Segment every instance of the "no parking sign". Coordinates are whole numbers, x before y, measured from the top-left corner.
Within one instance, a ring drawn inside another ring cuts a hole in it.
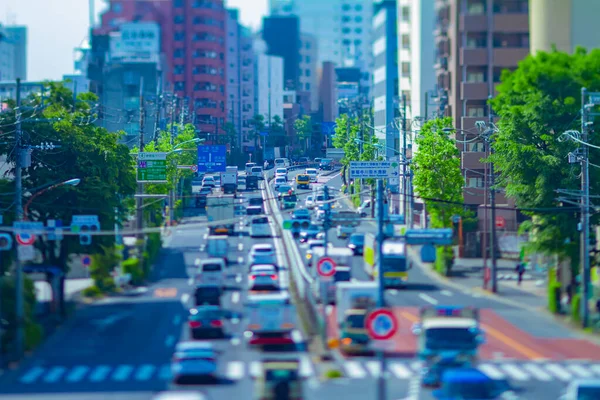
[[[395,317],[391,311],[387,309],[380,308],[373,311],[366,317],[366,328],[370,337],[375,340],[386,340],[391,338],[398,331],[398,323]]]

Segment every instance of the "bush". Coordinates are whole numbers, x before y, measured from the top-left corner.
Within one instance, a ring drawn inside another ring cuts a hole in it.
[[[326,370],[324,375],[326,379],[333,379],[342,378],[343,376],[342,372],[339,370],[335,369]]]
[[[556,314],[561,312],[561,303],[560,294],[561,284],[556,279],[556,271],[554,268],[549,270],[548,279],[548,307],[549,311]]]
[[[571,316],[572,320],[576,322],[580,321],[580,311],[581,303],[582,299],[580,294],[576,294],[572,296],[571,309]]]
[[[29,351],[33,349],[39,345],[42,340],[44,335],[44,331],[41,325],[33,321],[26,321],[24,329],[24,342],[25,350]]]
[[[95,285],[85,288],[82,292],[82,293],[84,297],[93,298],[98,298],[103,296],[103,292],[100,288]]]
[[[454,262],[454,254],[452,246],[441,246],[436,248],[436,260],[434,266],[435,270],[440,274],[445,276],[449,276]]]
[[[138,258],[131,258],[126,260],[122,264],[123,273],[127,274],[127,273],[131,275],[131,282],[134,286],[142,283],[144,278],[144,274]]]
[[[117,253],[117,248],[113,246],[102,246],[101,251],[91,256],[90,275],[94,281],[95,286],[102,291],[111,286],[106,284],[107,279],[111,279],[111,273],[113,270],[119,263],[121,259],[120,253]]]

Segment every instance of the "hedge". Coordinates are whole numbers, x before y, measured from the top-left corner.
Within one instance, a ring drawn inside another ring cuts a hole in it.
[[[548,275],[548,307],[549,311],[556,314],[561,312],[561,303],[560,294],[561,284],[557,281],[556,276],[556,269],[550,268]]]

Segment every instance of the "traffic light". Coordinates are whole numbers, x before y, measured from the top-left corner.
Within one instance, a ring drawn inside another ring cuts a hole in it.
[[[12,247],[12,236],[9,234],[5,233],[1,233],[0,236],[0,251],[6,251],[11,249]]]
[[[71,223],[71,231],[74,233],[79,233],[80,244],[84,246],[91,245],[92,241],[92,235],[89,233],[100,232],[100,224],[97,216],[73,216],[73,219]]]

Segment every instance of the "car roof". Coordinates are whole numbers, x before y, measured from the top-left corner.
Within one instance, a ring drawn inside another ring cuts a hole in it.
[[[307,175],[309,172],[314,172],[318,171],[314,168],[309,168],[307,169],[306,170]]]
[[[190,350],[200,350],[211,351],[215,349],[212,343],[207,341],[185,341],[183,342],[179,342],[176,346],[175,351],[178,352]]]
[[[253,250],[256,249],[256,250],[261,249],[274,249],[273,245],[269,244],[254,244],[251,249]]]
[[[200,261],[200,265],[207,264],[219,263],[223,263],[225,262],[222,258],[218,258],[214,257],[215,258],[210,258],[204,259]]]
[[[462,368],[460,369],[451,369],[444,372],[443,376],[443,380],[446,382],[456,383],[465,382],[487,382],[493,380],[481,371],[477,369],[473,368]]]
[[[168,392],[161,392],[156,394],[151,400],[209,400],[208,396],[203,393],[196,391],[170,391]]]
[[[274,265],[266,264],[256,264],[251,266],[251,271],[262,270],[274,270],[276,269]]]

